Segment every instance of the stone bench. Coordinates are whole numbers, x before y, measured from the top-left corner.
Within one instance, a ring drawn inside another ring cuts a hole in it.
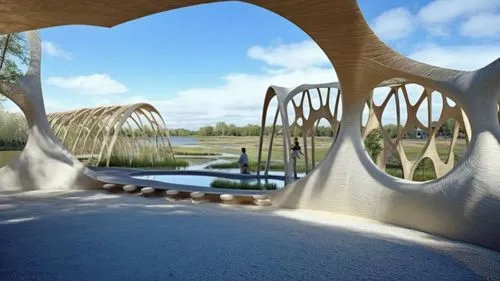
[[[142,195],[147,196],[148,196],[152,195],[155,191],[155,189],[151,187],[144,187],[140,189],[142,190],[141,191]]]
[[[116,184],[110,183],[106,183],[105,185],[104,183],[102,187],[106,190],[111,190],[116,188],[117,186]]]
[[[266,195],[260,194],[262,195],[252,195],[253,201],[254,204],[258,206],[268,206],[272,205],[272,203],[270,199],[269,199],[267,195]]]
[[[263,194],[255,194],[257,195],[252,195],[252,198],[255,200],[263,200],[268,199],[268,196]]]
[[[166,193],[167,199],[170,200],[175,200],[179,199],[180,195],[180,192],[177,190],[167,190]]]
[[[192,200],[192,203],[199,203],[205,200],[205,193],[198,191],[194,192],[193,191],[190,195]]]
[[[125,185],[122,187],[124,191],[129,192],[133,192],[137,190],[137,186],[130,184],[126,184],[128,185]]]
[[[219,197],[222,202],[225,203],[234,203],[235,200],[235,196],[231,194],[221,194]]]

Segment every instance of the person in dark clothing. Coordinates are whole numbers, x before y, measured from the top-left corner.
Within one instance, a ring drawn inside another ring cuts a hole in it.
[[[296,163],[298,158],[300,158],[300,154],[304,154],[301,152],[301,148],[297,137],[295,137],[294,140],[294,144],[292,148],[292,158],[294,170],[294,176],[296,179],[298,178],[297,173]]]
[[[248,157],[246,153],[246,149],[244,148],[242,148],[241,151],[242,152],[238,161],[238,163],[240,166],[240,173],[244,174],[248,174],[249,173],[248,168]]]

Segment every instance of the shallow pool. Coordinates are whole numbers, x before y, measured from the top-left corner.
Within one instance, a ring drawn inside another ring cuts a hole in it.
[[[210,187],[211,182],[215,180],[215,179],[219,179],[242,183],[255,184],[259,182],[263,184],[268,183],[274,183],[278,188],[282,188],[284,185],[284,181],[276,179],[266,179],[262,178],[258,179],[257,178],[239,179],[226,178],[218,176],[192,175],[142,175],[140,176],[133,176],[133,178],[147,180],[152,180],[175,184],[179,184],[197,186],[206,187]]]

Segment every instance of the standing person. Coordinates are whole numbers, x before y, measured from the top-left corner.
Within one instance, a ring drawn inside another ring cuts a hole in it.
[[[241,147],[241,152],[242,152],[238,161],[238,163],[240,167],[240,173],[245,174],[249,173],[248,172],[248,157],[246,153],[246,149],[243,147],[242,149]]]
[[[295,137],[294,140],[294,144],[292,148],[292,156],[294,172],[294,178],[296,179],[298,178],[297,173],[296,162],[297,164],[297,158],[301,158],[299,154],[304,154],[301,152],[301,148],[297,137]]]

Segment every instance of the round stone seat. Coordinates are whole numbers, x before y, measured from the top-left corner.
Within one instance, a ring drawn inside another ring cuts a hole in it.
[[[137,186],[130,184],[123,186],[123,190],[127,192],[132,192],[137,190]]]
[[[167,190],[166,192],[167,196],[175,196],[179,195],[179,191],[177,190]]]
[[[103,185],[103,188],[107,190],[110,190],[117,187],[117,185],[112,183],[107,183]]]
[[[252,195],[252,198],[256,200],[263,200],[268,199],[267,195],[259,194],[255,194],[257,195]]]
[[[234,195],[230,194],[222,194],[221,193],[220,198],[223,202],[228,202],[234,200],[235,196],[234,198]]]
[[[151,187],[144,187],[141,189],[141,193],[144,195],[152,195],[150,194],[154,193],[155,189]]]
[[[189,195],[191,195],[192,203],[199,203],[203,201],[204,201],[205,193],[197,191],[195,192],[193,192]]]
[[[258,206],[268,206],[272,205],[272,204],[271,200],[267,199],[256,199],[258,200],[254,200],[254,204]]]
[[[203,198],[205,195],[205,193],[198,191],[194,192],[193,192],[190,194],[193,199],[198,199],[198,200]]]

